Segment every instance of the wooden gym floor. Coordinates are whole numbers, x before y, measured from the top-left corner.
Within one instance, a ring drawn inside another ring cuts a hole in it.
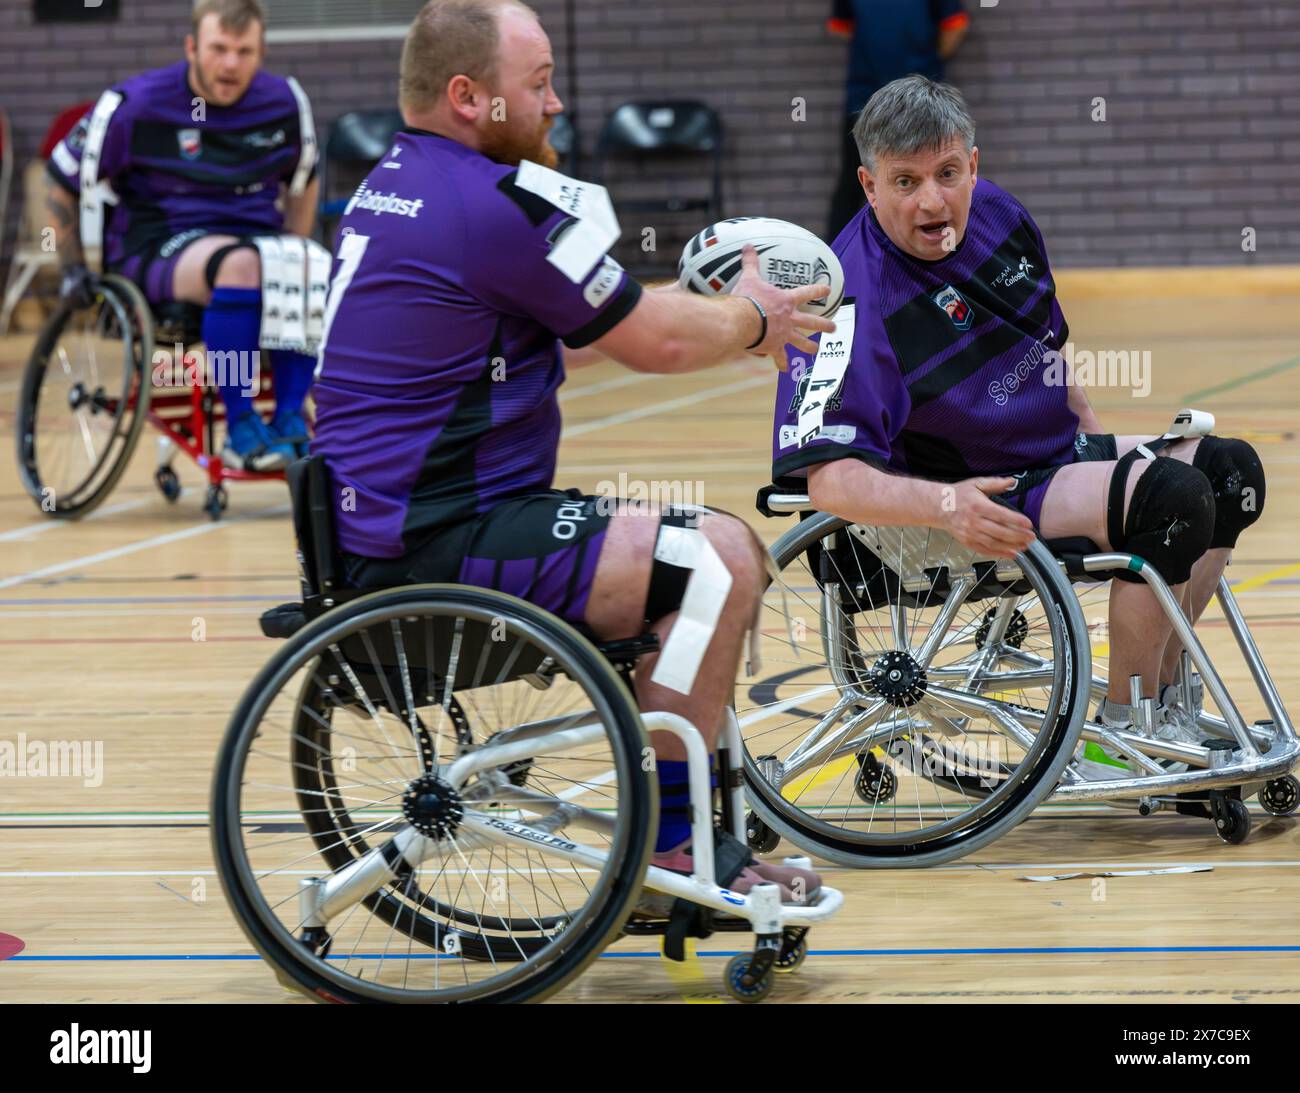
[[[201,513],[202,484],[194,465],[176,461],[187,493],[170,507],[151,483],[155,437],[146,429],[127,475],[102,509],[82,524],[48,521],[20,489],[13,458],[14,405],[30,334],[0,341],[0,739],[102,740],[105,776],[95,789],[74,778],[0,778],[0,1001],[294,1001],[250,949],[226,907],[210,858],[205,814],[211,762],[236,697],[274,648],[256,628],[259,612],[298,594],[286,500],[279,484],[232,484],[228,518],[214,525]],[[1300,998],[1300,827],[1294,819],[1268,819],[1255,805],[1255,831],[1245,846],[1222,845],[1206,820],[1079,806],[1048,806],[1000,842],[948,868],[903,872],[826,871],[848,900],[838,919],[812,933],[812,956],[798,975],[780,979],[772,1001],[1286,1001]],[[1090,391],[1105,427],[1119,433],[1159,432],[1181,405],[1211,410],[1221,433],[1249,439],[1263,455],[1269,478],[1267,511],[1243,541],[1229,575],[1289,710],[1300,714],[1300,366],[1294,327],[1300,308],[1300,269],[1269,270],[1093,271],[1062,274],[1060,290],[1076,348],[1151,350],[1154,375],[1149,398],[1110,388]],[[768,471],[772,381],[768,366],[747,362],[681,378],[637,376],[610,364],[576,372],[565,389],[560,484],[594,489],[604,479],[699,481],[706,503],[749,515],[769,542],[790,524],[758,518],[751,500]],[[723,958],[744,935],[714,935],[684,967],[664,962],[653,939],[624,939],[558,998],[574,1001],[720,1001]],[[1248,717],[1263,716],[1216,606],[1212,605],[1200,631]],[[1213,871],[1028,883],[1026,875],[1160,868],[1204,864]]]

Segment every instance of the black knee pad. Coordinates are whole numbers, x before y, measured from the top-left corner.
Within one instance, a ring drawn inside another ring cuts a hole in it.
[[[680,609],[692,569],[675,565],[655,558],[652,567],[645,611],[645,623],[652,625],[660,619]],[[700,514],[669,506],[661,513],[660,525],[683,528],[699,526]]]
[[[1207,436],[1201,439],[1193,458],[1193,466],[1203,472],[1209,480],[1214,491],[1216,515],[1211,548],[1234,548],[1239,534],[1258,519],[1262,512],[1265,496],[1265,478],[1262,462],[1254,448],[1248,443],[1239,439]]]
[[[1149,562],[1169,585],[1180,584],[1189,578],[1192,566],[1209,549],[1215,526],[1215,498],[1209,479],[1201,470],[1170,457],[1158,458],[1137,479],[1126,520],[1121,523],[1126,482],[1131,464],[1141,456],[1135,451],[1120,460],[1112,477],[1108,510],[1109,537],[1113,549],[1133,554]],[[1119,579],[1136,582],[1143,580],[1137,573],[1121,571],[1114,575]]]
[[[228,255],[240,249],[249,249],[257,251],[257,247],[252,241],[241,240],[217,248],[210,257],[205,267],[205,280],[209,289],[214,289],[217,275],[221,264]]]

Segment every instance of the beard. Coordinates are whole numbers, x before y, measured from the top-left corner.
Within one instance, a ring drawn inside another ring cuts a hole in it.
[[[521,132],[499,123],[489,123],[480,151],[494,161],[516,167],[522,160],[529,160],[552,169],[559,165],[559,156],[549,142],[550,123],[544,123],[536,129]]]

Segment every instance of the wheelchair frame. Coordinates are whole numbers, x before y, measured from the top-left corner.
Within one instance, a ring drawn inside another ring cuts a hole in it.
[[[1225,841],[1241,842],[1249,832],[1250,816],[1241,800],[1271,781],[1288,776],[1300,761],[1300,741],[1227,581],[1221,576],[1216,595],[1270,718],[1248,726],[1177,599],[1154,567],[1138,556],[1116,551],[1085,554],[1062,552],[1053,556],[1071,582],[1085,581],[1097,574],[1124,569],[1137,573],[1150,588],[1183,645],[1179,682],[1188,701],[1191,695],[1191,668],[1195,667],[1223,717],[1200,712],[1198,727],[1221,735],[1198,746],[1154,738],[1155,700],[1141,698],[1140,677],[1130,679],[1130,688],[1144,719],[1139,732],[1117,731],[1085,718],[1079,738],[1106,746],[1132,759],[1141,769],[1130,777],[1090,780],[1068,765],[1050,800],[1113,801],[1135,799],[1143,816],[1171,806],[1182,812],[1212,817]],[[866,543],[883,565],[897,573],[902,591],[916,594],[937,591],[942,572],[935,564],[935,553],[947,557],[955,552],[934,551],[928,529],[867,528],[851,525],[867,538],[889,536],[891,545],[887,551]],[[996,677],[998,685],[1043,683],[1051,679],[1051,666],[1034,654],[1018,651],[1001,655],[1019,669]],[[854,685],[844,670],[843,628],[822,617],[822,634],[833,679],[841,689]],[[798,514],[812,507],[806,494],[771,492],[764,501],[773,514]],[[1001,642],[1021,596],[1001,597],[989,638]],[[944,698],[954,706],[978,714],[991,704],[976,694],[964,695],[947,690]],[[951,623],[952,592],[971,590],[971,577],[950,572],[943,626]],[[1108,681],[1090,672],[1090,699],[1105,696]],[[1178,761],[1196,769],[1170,774],[1156,760]],[[931,650],[943,639],[936,626],[924,643]],[[962,668],[930,669],[939,677],[965,674]],[[958,546],[956,553],[974,562],[989,562]],[[901,607],[891,598],[890,613],[897,619]],[[839,610],[823,595],[823,610]],[[1012,708],[1008,712],[1024,721],[1024,717]]]
[[[216,439],[216,423],[224,418],[224,408],[215,390],[207,385],[154,386],[154,354],[158,341],[182,347],[181,361],[172,360],[170,372],[183,378],[189,350],[200,340],[196,322],[199,305],[169,304],[154,310],[134,283],[114,273],[96,277],[96,306],[101,306],[109,295],[127,315],[132,328],[119,330],[129,358],[130,384],[125,384],[128,418],[114,427],[100,461],[73,494],[100,478],[101,483],[88,500],[69,509],[46,505],[35,449],[36,422],[31,421],[27,442],[32,451],[24,450],[24,430],[19,428],[19,466],[26,490],[44,513],[56,518],[82,518],[105,500],[133,456],[140,432],[137,419],[144,419],[160,433],[154,481],[166,499],[174,503],[181,495],[181,485],[172,464],[176,454],[183,451],[203,471],[207,481],[204,509],[213,520],[220,519],[228,504],[226,481],[284,480],[284,471],[256,472],[226,468]],[[64,300],[50,318],[35,343],[27,365],[19,411],[23,416],[29,412],[28,399],[39,397],[39,382],[49,365],[49,359],[75,311]],[[95,390],[85,392],[70,408],[70,413],[119,414],[122,398],[99,384]],[[274,393],[270,374],[265,374],[255,404],[260,410]],[[118,439],[124,442],[106,473],[103,462]]]
[[[756,936],[753,952],[733,957],[724,976],[728,991],[741,1002],[757,1002],[771,990],[774,970],[793,970],[804,958],[808,928],[833,916],[843,904],[842,892],[824,885],[807,904],[783,905],[777,884],[757,885],[746,896],[716,884],[713,836],[714,810],[708,750],[698,729],[682,716],[660,711],[636,715],[644,730],[672,732],[686,749],[691,815],[693,873],[689,876],[648,865],[639,886],[725,915],[702,933],[750,928]],[[416,585],[365,594],[342,587],[334,544],[332,497],[323,460],[312,456],[290,467],[289,479],[304,595],[303,604],[286,605],[262,617],[267,636],[292,636],[295,645],[309,638],[303,626],[344,625],[351,616],[364,616],[368,604],[395,591],[455,599],[459,585]],[[375,895],[433,856],[440,839],[419,832],[410,822],[399,826],[383,845],[374,847],[330,875],[302,881],[298,899],[299,924],[309,945],[327,929],[329,921]],[[466,809],[459,822],[477,841],[535,850],[540,846],[572,864],[604,871],[610,854],[557,836],[568,825],[612,833],[616,819],[563,799],[518,786],[507,792],[509,801],[527,801],[527,811],[548,813],[527,824]],[[501,782],[503,769],[518,762],[598,742],[607,732],[592,710],[505,728],[479,747],[462,753],[435,773],[458,795],[473,775]],[[236,873],[226,806],[232,800],[235,756],[242,710],[265,708],[264,670],[236,709],[215,771],[213,786],[213,842],[219,873],[228,893],[235,891]],[[738,764],[744,748],[734,710],[728,706],[717,751],[722,828],[744,842],[744,779]],[[658,642],[652,637],[597,645],[593,651],[614,665],[627,668]],[[516,598],[481,588],[472,593],[504,621],[519,615]],[[243,897],[230,900],[250,941],[275,965],[272,947],[261,945]],[[669,921],[641,918],[623,924],[625,934],[668,934]],[[461,664],[481,660],[468,643],[451,654],[451,692]],[[522,676],[507,672],[511,659],[496,681],[524,677],[545,690],[548,663]],[[304,987],[277,966],[277,972],[289,986]],[[415,707],[408,681],[403,681],[408,708]],[[649,840],[658,816],[654,809],[646,833]],[[631,697],[624,692],[623,700],[635,712]],[[559,628],[573,629],[552,616]]]

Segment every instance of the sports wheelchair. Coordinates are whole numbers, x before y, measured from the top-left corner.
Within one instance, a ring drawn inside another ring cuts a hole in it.
[[[739,687],[735,704],[745,743],[746,829],[751,848],[768,852],[782,837],[843,866],[908,867],[947,863],[996,840],[1043,802],[1127,801],[1143,815],[1163,810],[1211,818],[1224,842],[1241,843],[1251,830],[1245,799],[1254,793],[1270,815],[1290,815],[1300,803],[1300,785],[1291,772],[1300,757],[1300,742],[1226,580],[1218,584],[1217,599],[1269,716],[1247,724],[1170,589],[1153,567],[1131,554],[1099,551],[1091,539],[1037,541],[1011,561],[980,557],[938,529],[856,526],[828,514],[810,512],[809,497],[767,486],[758,495],[764,515],[804,515],[771,549],[780,575],[765,595],[766,634],[789,637],[775,676]],[[1128,681],[1143,724],[1119,732],[1088,719],[1088,704],[1106,695],[1107,580],[1119,569],[1135,570],[1151,588],[1183,646],[1178,680],[1183,710],[1196,710],[1197,745],[1160,738],[1155,731],[1155,702],[1141,699],[1139,678]],[[1219,715],[1203,710],[1206,689]]]
[[[17,457],[22,484],[42,511],[55,518],[79,519],[90,513],[105,500],[126,470],[146,420],[160,432],[158,460],[153,479],[168,502],[176,503],[183,489],[172,463],[178,451],[189,455],[205,473],[208,482],[203,509],[214,520],[220,519],[228,504],[226,480],[284,480],[283,471],[261,473],[226,468],[216,438],[217,423],[224,419],[224,407],[214,388],[193,380],[190,348],[200,341],[201,306],[173,303],[153,310],[136,284],[114,273],[96,277],[93,306],[80,310],[70,299],[61,300],[34,344],[23,377],[17,415]],[[274,397],[268,369],[260,379],[259,403]],[[164,363],[155,363],[156,346],[181,348],[179,353],[164,352]]]
[[[343,587],[333,534],[333,493],[323,461],[311,456],[288,469],[305,598],[264,615],[263,632],[288,639],[239,699],[219,753],[211,799],[213,851],[224,890],[243,931],[285,984],[331,1002],[492,1002],[541,1000],[571,981],[619,935],[665,934],[665,955],[681,959],[684,938],[724,930],[754,930],[756,946],[727,964],[725,986],[737,1000],[758,1001],[807,955],[807,930],[839,909],[842,894],[825,886],[801,906],[784,905],[774,884],[740,895],[716,884],[728,846],[743,851],[739,730],[733,714],[718,753],[721,799],[715,810],[704,739],[688,721],[669,713],[639,713],[625,682],[638,657],[658,647],[655,635],[596,645],[574,627],[515,597],[461,585],[419,585],[363,594]],[[695,874],[689,877],[648,866],[659,804],[646,730],[672,731],[686,745],[689,763]]]

